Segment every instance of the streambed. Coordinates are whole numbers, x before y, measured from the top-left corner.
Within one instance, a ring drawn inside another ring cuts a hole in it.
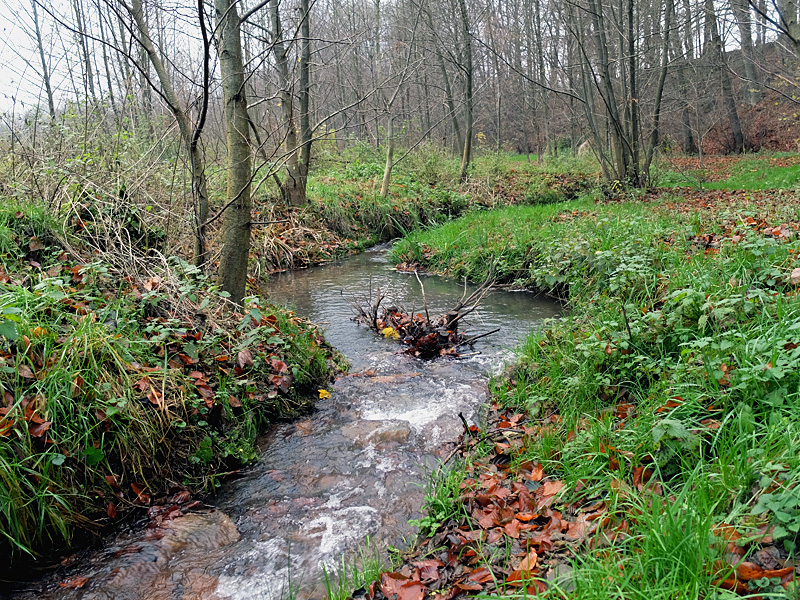
[[[500,327],[500,332],[476,342],[474,356],[425,362],[404,355],[398,342],[381,338],[351,320],[353,297],[366,301],[370,291],[379,288],[387,294],[387,301],[419,313],[423,307],[415,276],[394,271],[379,248],[342,261],[302,271],[277,274],[269,282],[271,299],[294,307],[298,314],[324,324],[326,339],[349,359],[352,371],[335,382],[331,397],[318,402],[316,412],[299,421],[278,426],[261,440],[262,458],[212,500],[215,509],[191,513],[155,528],[121,533],[102,551],[96,551],[49,580],[33,583],[18,598],[45,598],[137,600],[196,599],[231,600],[323,597],[321,565],[334,569],[343,554],[358,548],[368,536],[374,546],[401,545],[414,534],[407,520],[419,517],[427,473],[446,457],[463,428],[458,413],[474,423],[477,411],[487,397],[487,373],[500,371],[520,337],[559,312],[559,305],[528,293],[493,292],[462,328],[474,334]],[[464,288],[460,283],[427,276],[424,281],[431,315],[443,313],[461,297]],[[58,582],[73,577],[89,578],[81,589],[60,588]]]

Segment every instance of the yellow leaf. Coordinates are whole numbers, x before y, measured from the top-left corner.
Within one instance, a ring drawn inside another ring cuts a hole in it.
[[[390,327],[387,327],[380,331],[384,336],[388,338],[390,337],[394,339],[399,339],[399,334],[394,328]]]
[[[324,389],[320,389],[318,390],[319,394],[319,398],[322,399],[326,399],[331,397],[331,393]]]

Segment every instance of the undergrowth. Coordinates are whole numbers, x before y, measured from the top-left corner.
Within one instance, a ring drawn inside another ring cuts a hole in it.
[[[315,389],[326,386],[337,359],[313,324],[251,296],[242,309],[232,305],[210,285],[209,276],[187,263],[142,248],[147,273],[123,272],[104,259],[104,253],[84,246],[90,227],[78,213],[69,214],[59,226],[37,209],[5,204],[0,213],[0,552],[14,559],[68,543],[77,532],[97,532],[167,493],[213,490],[219,477],[256,458],[255,437],[270,420],[294,415],[308,407]]]
[[[565,483],[560,502],[602,502],[615,524],[625,519],[627,534],[613,541],[574,549],[569,585],[551,586],[552,597],[601,598],[725,598],[726,589],[758,591],[765,597],[788,597],[795,584],[766,580],[737,582],[731,573],[740,562],[752,560],[761,549],[775,547],[783,560],[792,560],[800,545],[800,412],[800,305],[797,292],[800,281],[798,202],[787,197],[711,205],[665,196],[657,201],[597,204],[589,199],[541,207],[512,207],[463,218],[433,230],[414,233],[394,246],[394,260],[419,264],[431,270],[481,281],[493,262],[501,281],[544,291],[569,301],[570,312],[539,334],[532,334],[521,348],[513,371],[493,383],[494,399],[499,405],[524,412],[540,423],[539,435],[527,441],[516,461],[542,464],[546,473]],[[659,484],[642,485],[642,472]],[[456,485],[450,501],[456,503],[461,490]],[[735,537],[719,530],[731,527]]]

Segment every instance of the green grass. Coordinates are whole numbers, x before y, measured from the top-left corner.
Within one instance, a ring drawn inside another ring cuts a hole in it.
[[[708,189],[731,190],[749,190],[796,189],[800,180],[800,165],[781,166],[772,163],[771,159],[788,158],[778,154],[773,155],[764,155],[746,156],[735,162],[728,171],[722,171],[722,179],[715,174],[711,166],[707,169],[698,168],[694,169],[674,170],[668,161],[664,161],[662,168],[665,169],[658,178],[658,185],[667,187],[678,186],[693,186]],[[709,180],[712,175],[714,180]]]
[[[354,245],[360,247],[397,238],[419,229],[433,227],[473,211],[481,211],[511,204],[537,204],[555,202],[569,198],[597,184],[596,167],[591,161],[567,155],[539,164],[515,155],[490,153],[476,158],[471,168],[469,181],[462,185],[458,184],[459,161],[433,146],[412,152],[395,167],[389,193],[384,199],[379,193],[385,160],[381,153],[368,146],[358,145],[336,161],[326,161],[309,176],[308,193],[311,202],[308,208],[309,223],[319,223],[337,235],[353,240]]]
[[[709,568],[724,553],[710,530],[719,523],[731,523],[745,536],[765,524],[776,524],[776,542],[790,553],[797,552],[800,541],[800,460],[798,456],[800,424],[800,301],[788,277],[800,264],[798,238],[774,239],[752,228],[735,244],[728,224],[752,215],[776,225],[797,220],[798,203],[779,199],[750,206],[745,203],[677,212],[657,203],[596,205],[590,199],[546,206],[517,206],[465,217],[432,230],[415,232],[397,244],[392,252],[396,261],[416,261],[439,272],[481,280],[493,261],[501,281],[543,290],[569,300],[570,312],[521,346],[513,374],[493,386],[494,400],[536,416],[558,413],[560,424],[535,440],[518,460],[541,461],[547,473],[566,482],[565,503],[580,499],[605,499],[611,514],[630,515],[631,535],[602,552],[579,554],[573,562],[575,591],[566,595],[581,598],[707,598],[716,593],[712,582],[726,576]],[[665,492],[656,499],[631,485],[634,469],[643,465],[654,471]],[[722,249],[707,254],[692,242],[697,235],[711,233],[722,235]],[[620,393],[634,408],[622,426],[611,409]]]
[[[333,568],[323,566],[323,580],[325,587],[327,600],[346,600],[352,596],[354,590],[365,590],[368,585],[380,577],[381,572],[386,571],[389,565],[381,556],[381,552],[367,538],[362,546],[348,557],[342,557],[341,563]]]
[[[255,437],[271,419],[295,415],[311,404],[317,388],[327,385],[335,357],[312,325],[287,311],[251,297],[243,310],[232,310],[203,273],[177,259],[139,279],[122,274],[96,257],[93,262],[75,260],[82,247],[68,218],[67,229],[61,231],[40,212],[7,204],[0,211],[0,382],[0,551],[14,559],[67,544],[76,532],[96,532],[122,518],[124,514],[181,485],[197,492],[214,489],[220,475],[256,458]],[[72,255],[63,251],[60,239],[69,238]]]

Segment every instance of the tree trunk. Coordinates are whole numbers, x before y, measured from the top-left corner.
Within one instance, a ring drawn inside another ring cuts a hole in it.
[[[745,80],[743,81],[744,91],[744,97],[751,106],[755,106],[761,99],[761,93],[758,72],[755,59],[752,37],[752,32],[750,14],[750,6],[747,0],[730,0],[731,7],[739,28],[745,75]]]
[[[302,19],[300,30],[301,40],[299,84],[298,96],[300,112],[300,129],[301,143],[298,170],[299,179],[297,192],[294,198],[296,203],[307,204],[307,179],[310,165],[312,142],[312,129],[310,123],[311,98],[310,91],[311,47],[310,20],[310,5],[309,0],[300,0]]]
[[[388,194],[389,186],[391,179],[391,175],[393,168],[393,158],[395,142],[394,139],[394,118],[390,111],[388,118],[387,129],[387,155],[380,194],[383,198]]]
[[[470,24],[465,0],[459,0],[459,6],[464,47],[464,63],[462,67],[465,78],[465,117],[466,127],[459,179],[463,183],[466,179],[472,156],[473,118],[473,66]]]
[[[49,69],[45,57],[41,33],[38,19],[37,6],[37,0],[31,0],[32,5],[35,34],[41,62],[42,66],[42,73],[43,81],[47,95],[49,112],[51,120],[56,119],[56,114],[54,101],[50,79]]]
[[[705,7],[706,28],[710,36],[710,43],[709,50],[722,87],[723,101],[728,116],[733,138],[735,153],[741,153],[744,149],[744,138],[732,89],[732,85],[723,53],[722,44],[718,30],[713,0],[706,0]]]
[[[279,9],[279,0],[271,0],[270,5],[273,45],[273,50],[279,82],[279,93],[282,116],[286,127],[285,144],[287,176],[284,188],[287,203],[296,207],[307,203],[306,192],[307,164],[302,163],[302,150],[310,149],[310,134],[308,144],[303,144],[304,126],[308,129],[308,57],[309,47],[305,40],[301,40],[302,45],[300,63],[300,90],[297,94],[301,96],[300,108],[300,128],[302,149],[298,145],[298,135],[294,112],[294,99],[292,93],[293,83],[290,76],[288,61],[288,50],[284,38]],[[303,28],[308,24],[308,15],[304,12]],[[303,114],[303,98],[305,98],[305,122]],[[301,95],[304,81],[306,88],[305,95]],[[301,28],[301,35],[305,29]]]
[[[76,21],[76,27],[79,32],[78,41],[83,57],[84,69],[84,73],[90,94],[91,99],[94,105],[98,105],[98,100],[95,92],[93,72],[87,43],[86,41],[88,38],[82,11],[80,0],[74,0],[73,5]]]
[[[207,262],[207,252],[205,238],[206,221],[208,220],[209,200],[205,175],[205,161],[199,145],[203,124],[199,123],[194,129],[188,116],[181,106],[160,56],[153,43],[145,18],[141,0],[131,0],[132,14],[139,33],[139,43],[145,56],[152,64],[161,85],[161,92],[177,122],[181,137],[189,156],[195,218],[195,236],[194,263],[201,267]],[[203,20],[203,0],[198,0],[199,17]],[[147,90],[151,86],[148,81]]]
[[[661,61],[661,69],[657,86],[652,128],[646,152],[645,163],[643,167],[643,172],[649,180],[650,167],[657,147],[659,143],[659,130],[662,98],[668,69],[669,61],[670,37],[672,17],[674,10],[674,0],[666,0],[664,23],[664,28],[662,36]]]
[[[223,244],[220,260],[218,279],[221,289],[229,293],[233,302],[240,304],[245,294],[250,246],[251,220],[251,195],[252,163],[242,50],[239,19],[236,0],[214,0],[217,20],[218,50],[224,107],[228,161],[226,200],[222,234]]]

